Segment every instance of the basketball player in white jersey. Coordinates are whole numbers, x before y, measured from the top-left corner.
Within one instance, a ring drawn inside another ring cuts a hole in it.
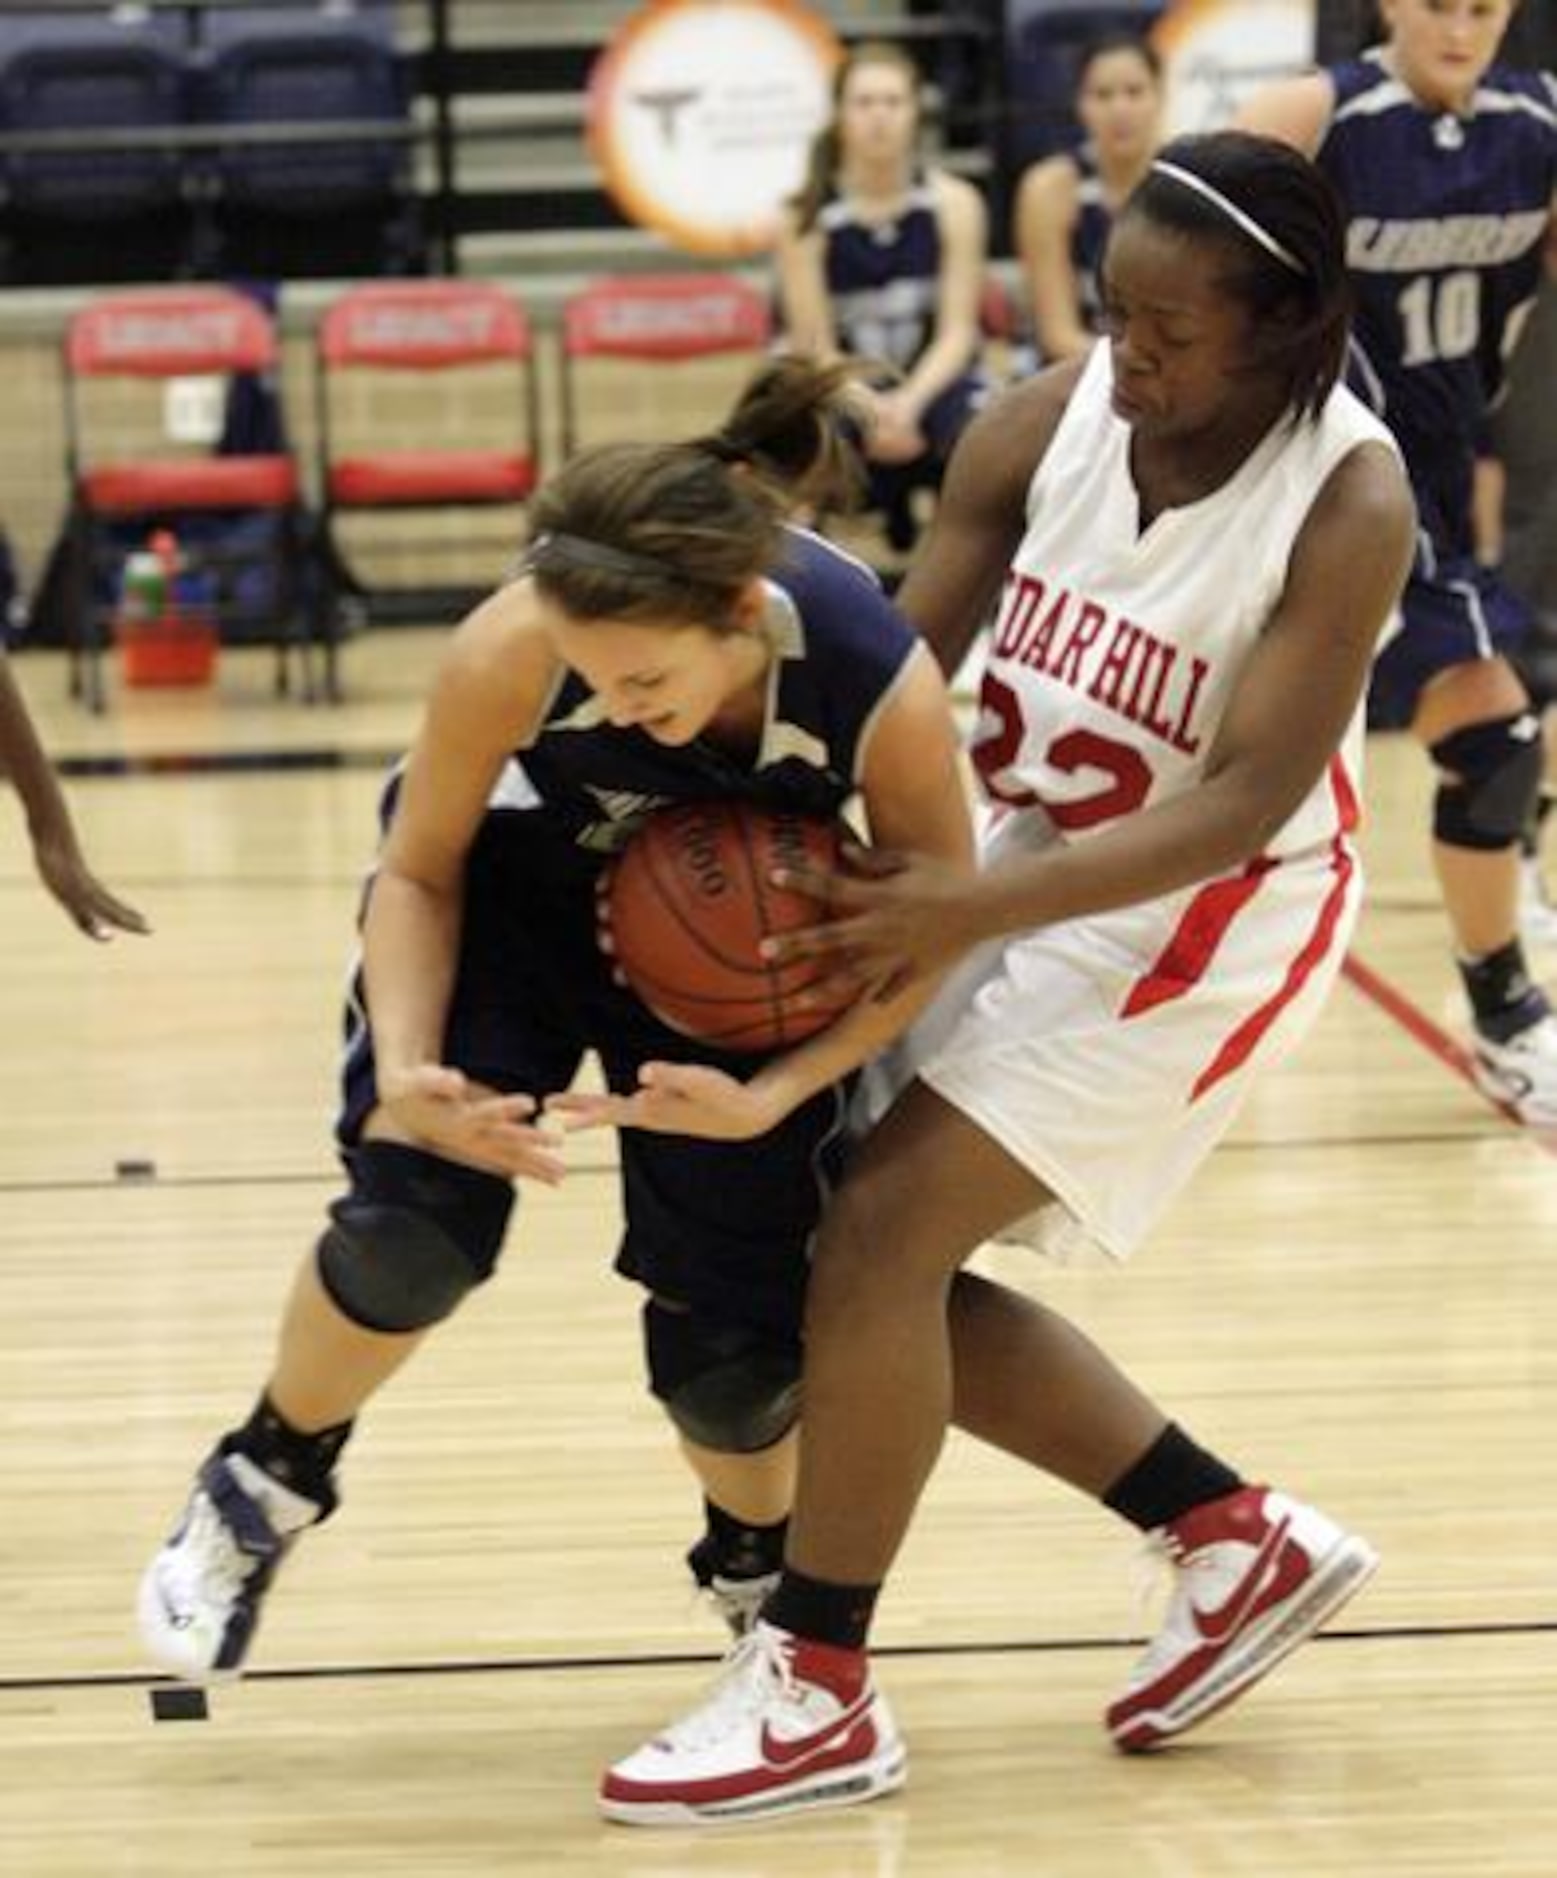
[[[801,880],[832,891],[838,921],[774,948],[837,962],[879,990],[961,960],[920,1028],[898,1097],[856,1155],[818,1236],[808,1305],[800,1482],[781,1581],[707,1703],[606,1774],[602,1810],[627,1824],[700,1824],[866,1800],[903,1782],[907,1756],[865,1654],[870,1615],[951,1420],[1091,1495],[1158,1538],[1177,1569],[1167,1620],[1105,1719],[1120,1748],[1145,1749],[1194,1725],[1254,1684],[1368,1578],[1374,1553],[1319,1512],[1244,1478],[1193,1442],[1063,1318],[1016,1292],[960,1269],[977,1246],[1024,1223],[1128,1257],[1232,1120],[1251,1080],[1307,1031],[1336,973],[1361,885],[1354,848],[1364,684],[1411,559],[1414,511],[1398,452],[1385,427],[1339,384],[1348,308],[1340,208],[1316,168],[1281,143],[1232,131],[1168,145],[1119,219],[1104,268],[1107,343],[1016,388],[976,423],[955,455],[934,530],[902,593],[904,607],[953,669],[1002,586],[974,753],[996,824],[978,884],[926,859],[877,859],[867,879]],[[715,1092],[695,1070],[640,1097],[641,1126],[715,1127]]]

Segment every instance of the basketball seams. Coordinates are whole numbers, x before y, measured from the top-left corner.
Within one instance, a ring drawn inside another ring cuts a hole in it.
[[[811,960],[777,966],[755,954],[767,932],[789,930],[814,918],[810,901],[772,886],[767,872],[780,861],[825,866],[838,855],[838,830],[822,817],[795,809],[780,812],[743,799],[671,804],[651,815],[614,863],[607,891],[615,940],[616,965],[627,983],[656,1018],[681,1034],[736,1052],[766,1053],[788,1047],[832,1023],[848,1003],[797,1009],[795,1000],[824,981]]]
[[[697,926],[683,899],[683,891],[690,885],[675,853],[667,857],[645,842],[634,857],[634,862],[643,865],[649,880],[655,888],[657,905],[692,943],[694,947],[725,970],[760,978],[766,976],[766,967],[760,959],[750,961],[724,951],[712,936]],[[617,863],[619,867],[628,860],[625,854]],[[694,887],[692,905],[698,904]]]
[[[764,935],[770,934],[773,929],[769,916],[768,883],[762,864],[754,853],[753,830],[749,820],[726,812],[726,821],[739,844],[741,857],[747,873],[749,899],[753,908],[758,929]],[[772,1030],[780,1041],[788,1041],[792,1029],[779,976],[770,962],[759,960],[762,968]],[[765,834],[775,824],[763,824]]]

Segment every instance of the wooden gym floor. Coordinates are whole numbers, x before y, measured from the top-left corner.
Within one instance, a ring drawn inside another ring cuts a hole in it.
[[[155,1721],[131,1612],[136,1580],[210,1438],[244,1411],[264,1372],[281,1294],[337,1183],[328,1138],[339,995],[382,763],[407,737],[437,635],[380,632],[349,649],[347,705],[333,711],[273,702],[265,655],[228,653],[212,691],[121,693],[98,721],[72,708],[51,654],[18,665],[100,872],[151,915],[156,936],[97,949],[76,938],[32,878],[16,815],[0,815],[0,1017],[10,1081],[0,1148],[0,1438],[7,1514],[0,1543],[0,1869],[19,1878],[556,1875],[872,1878],[1249,1878],[1550,1874],[1557,1868],[1557,1476],[1557,1159],[1460,1080],[1450,1036],[1460,1016],[1425,855],[1426,766],[1397,739],[1372,747],[1369,905],[1348,979],[1301,1058],[1266,1084],[1235,1134],[1133,1269],[1052,1271],[1005,1252],[990,1267],[1070,1310],[1209,1444],[1352,1522],[1381,1548],[1384,1569],[1335,1630],[1181,1748],[1145,1761],[1116,1757],[1098,1725],[1148,1621],[1132,1600],[1133,1535],[1064,1489],[954,1439],[882,1612],[880,1670],[912,1745],[908,1791],[858,1811],[707,1835],[627,1833],[594,1819],[596,1772],[698,1693],[719,1649],[712,1618],[688,1597],[679,1555],[697,1531],[696,1499],[639,1384],[634,1296],[607,1272],[616,1223],[610,1146],[587,1140],[562,1192],[526,1194],[503,1274],[369,1410],[348,1459],[344,1512],[300,1548],[273,1600],[248,1681],[213,1694],[208,1721]]]

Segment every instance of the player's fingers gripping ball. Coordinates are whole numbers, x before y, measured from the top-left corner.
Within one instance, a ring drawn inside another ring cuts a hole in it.
[[[604,943],[620,976],[661,1021],[693,1038],[733,1051],[769,1051],[790,1046],[830,1024],[852,999],[812,959],[778,963],[760,955],[765,938],[819,924],[829,916],[825,905],[809,895],[773,885],[773,872],[780,867],[839,872],[848,829],[836,820],[762,809],[739,801],[711,801],[664,808],[649,818],[612,865],[603,888]]]

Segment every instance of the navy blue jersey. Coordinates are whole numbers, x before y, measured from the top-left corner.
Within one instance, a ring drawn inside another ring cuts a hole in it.
[[[1354,327],[1357,387],[1383,415],[1402,444],[1425,529],[1440,552],[1459,556],[1471,551],[1471,474],[1489,400],[1496,395],[1521,310],[1535,295],[1557,166],[1557,87],[1550,76],[1495,68],[1485,76],[1463,116],[1429,108],[1386,69],[1377,50],[1330,69],[1337,104],[1315,159],[1336,186],[1347,211],[1348,260],[1357,302]]]
[[[1070,256],[1077,280],[1081,315],[1084,325],[1092,332],[1102,331],[1101,271],[1104,252],[1113,221],[1102,176],[1098,172],[1095,148],[1088,141],[1069,154],[1077,173],[1077,212],[1070,239]]]
[[[940,232],[934,190],[927,179],[920,177],[906,194],[900,215],[887,221],[862,221],[847,195],[835,194],[823,203],[816,221],[824,242],[824,272],[840,349],[855,356],[882,359],[906,373],[928,346],[935,330],[942,259]]]
[[[571,1086],[587,1050],[595,1052],[610,1088],[630,1090],[646,1060],[696,1060],[745,1077],[761,1058],[722,1051],[674,1032],[614,977],[597,941],[596,875],[646,814],[663,803],[728,795],[806,812],[833,814],[854,794],[869,728],[919,642],[866,568],[814,535],[792,528],[767,582],[766,630],[774,650],[759,748],[746,763],[702,741],[678,749],[659,745],[640,728],[611,726],[592,691],[571,671],[562,680],[534,740],[518,752],[475,836],[466,862],[458,963],[445,1022],[441,1058],[487,1087],[539,1096]],[[709,1142],[643,1130],[623,1130],[620,1146],[625,1228],[616,1268],[655,1294],[706,1316],[714,1326],[739,1325],[794,1340],[801,1324],[811,1238],[840,1162],[847,1088],[841,1085],[818,1092],[773,1129],[749,1142]],[[338,1140],[350,1153],[379,1098],[373,1032],[360,982],[349,1005]]]
[[[534,741],[516,753],[530,790],[509,798],[518,806],[541,806],[566,828],[577,848],[601,857],[617,850],[649,811],[671,802],[730,796],[803,813],[834,815],[858,788],[863,736],[918,641],[867,568],[814,534],[793,528],[786,531],[782,556],[767,577],[766,630],[773,648],[760,746],[747,763],[702,739],[675,748],[662,745],[641,728],[612,726],[598,698],[575,672],[564,675]]]

